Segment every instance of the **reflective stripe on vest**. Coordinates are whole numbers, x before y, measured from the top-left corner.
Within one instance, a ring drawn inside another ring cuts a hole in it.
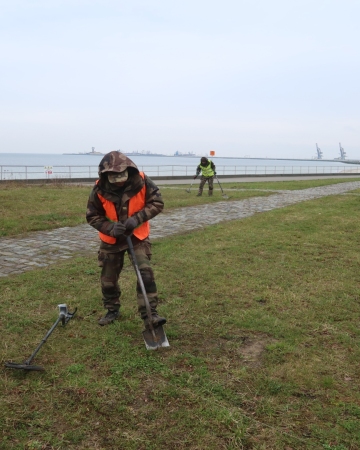
[[[208,160],[209,162],[207,166],[203,166],[201,164],[200,166],[202,173],[203,176],[208,177],[214,176],[214,172],[211,166],[211,160]]]
[[[143,188],[133,197],[129,200],[128,211],[128,218],[134,214],[140,210],[144,208],[146,200],[146,187],[144,183]],[[113,222],[118,222],[118,217],[114,203],[106,199],[99,194],[97,194],[99,199],[102,203],[107,219]],[[132,232],[138,239],[143,240],[149,236],[150,232],[150,225],[148,221],[143,223]],[[116,244],[116,238],[106,235],[103,233],[99,232],[99,236],[101,240],[109,244]],[[139,172],[139,173],[144,180],[144,172]]]

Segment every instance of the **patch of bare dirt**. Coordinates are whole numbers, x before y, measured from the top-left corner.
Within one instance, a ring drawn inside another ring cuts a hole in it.
[[[261,366],[262,361],[262,357],[266,346],[273,342],[272,338],[260,336],[250,337],[245,336],[242,343],[238,349],[239,354],[242,358],[242,362],[252,367],[257,367]]]
[[[205,338],[202,336],[195,337],[192,333],[191,338],[192,345],[191,352],[196,356],[204,356],[212,358],[215,362],[221,360],[223,364],[226,364],[230,366],[239,365],[255,368],[261,367],[266,346],[275,342],[274,338],[263,333],[249,332],[240,333],[236,334],[226,335],[217,338],[213,336]],[[193,345],[196,341],[196,347]]]

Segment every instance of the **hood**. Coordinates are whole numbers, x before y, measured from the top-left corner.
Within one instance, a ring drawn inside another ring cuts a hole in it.
[[[118,151],[111,151],[105,155],[99,163],[98,172],[100,178],[108,172],[122,172],[128,168],[129,175],[139,174],[139,170],[135,163],[124,154]]]

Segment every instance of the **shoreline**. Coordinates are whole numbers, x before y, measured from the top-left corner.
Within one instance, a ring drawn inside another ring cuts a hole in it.
[[[226,160],[253,161],[288,161],[286,162],[293,161],[319,163],[330,163],[353,164],[360,164],[360,159],[345,159],[335,158],[331,159],[305,158],[292,158],[270,157],[261,157],[239,156],[206,156],[208,159],[217,160],[221,159]],[[25,156],[39,156],[46,157],[69,156],[93,156],[102,157],[107,153],[75,153],[71,152],[67,153],[10,153],[0,152],[0,156],[14,156],[18,155]],[[128,152],[123,154],[129,157],[145,157],[162,158],[175,159],[180,161],[184,159],[197,159],[205,155],[192,155],[187,154],[179,155],[152,154]]]

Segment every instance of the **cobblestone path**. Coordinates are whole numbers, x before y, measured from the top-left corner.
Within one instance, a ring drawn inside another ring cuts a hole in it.
[[[198,206],[181,208],[160,214],[151,221],[151,240],[201,228],[210,225],[226,221],[248,217],[254,214],[284,207],[297,203],[322,197],[332,195],[344,194],[352,190],[360,188],[360,181],[356,181],[294,191],[276,191],[268,197],[255,197],[239,201],[224,200],[220,202]],[[70,258],[77,254],[97,251],[99,243],[97,231],[88,225],[84,224],[76,227],[66,227],[48,231],[30,233],[24,238],[0,238],[0,278],[13,274],[19,274],[37,267],[45,267],[58,261]]]

